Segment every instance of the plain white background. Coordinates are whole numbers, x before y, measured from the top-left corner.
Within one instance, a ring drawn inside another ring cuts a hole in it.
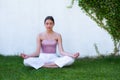
[[[54,17],[55,21],[55,23],[54,30],[59,33],[61,33],[63,40],[63,46],[65,51],[73,53],[78,51],[81,53],[81,57],[90,56],[96,56],[97,54],[95,51],[94,44],[97,44],[98,48],[101,53],[106,55],[108,53],[113,51],[113,43],[111,38],[109,34],[105,31],[99,27],[98,27],[96,23],[89,18],[81,9],[75,1],[75,3],[71,9],[67,8],[67,6],[69,6],[71,2],[71,0],[0,0],[0,54],[7,55],[17,55],[24,51],[25,53],[29,54],[35,51],[36,47],[36,36],[41,32],[45,31],[44,24],[44,18],[49,15]]]

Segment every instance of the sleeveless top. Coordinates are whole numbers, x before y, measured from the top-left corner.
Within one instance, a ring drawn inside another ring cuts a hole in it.
[[[44,53],[56,53],[56,49],[57,41],[55,40],[42,40],[41,46],[43,54]]]

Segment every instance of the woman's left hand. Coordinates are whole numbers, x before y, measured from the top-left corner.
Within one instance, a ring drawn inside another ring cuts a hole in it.
[[[79,52],[75,53],[71,56],[74,58],[78,58],[80,54],[79,53]]]

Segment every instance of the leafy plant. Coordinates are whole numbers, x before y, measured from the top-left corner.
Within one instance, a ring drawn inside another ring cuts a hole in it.
[[[114,43],[114,55],[118,54],[120,50],[120,21],[119,23],[120,19],[120,4],[119,0],[77,0],[78,2],[78,6],[81,7],[84,12],[96,22],[99,26],[105,30],[110,34],[112,39]],[[74,1],[75,0],[72,0],[72,6],[74,2]]]

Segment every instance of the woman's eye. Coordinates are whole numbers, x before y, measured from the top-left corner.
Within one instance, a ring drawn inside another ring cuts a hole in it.
[[[47,26],[49,23],[46,23]]]
[[[52,23],[49,24],[52,25]]]

